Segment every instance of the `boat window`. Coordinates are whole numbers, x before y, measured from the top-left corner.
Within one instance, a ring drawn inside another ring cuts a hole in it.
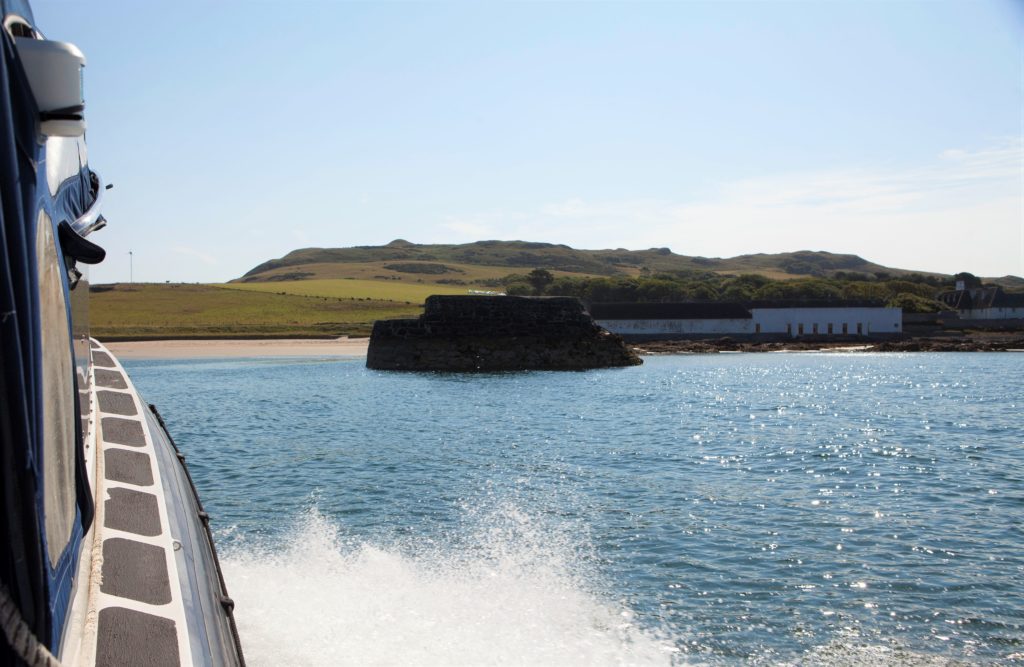
[[[11,15],[6,18],[4,22],[4,27],[12,37],[21,38],[37,38],[37,33],[25,19],[16,15]]]
[[[57,250],[51,221],[44,211],[40,211],[36,231],[36,252],[40,304],[43,407],[43,474],[45,526],[48,554],[51,566],[55,566],[70,539],[76,511],[75,464],[76,413],[74,399],[74,370],[71,357],[71,344],[64,287],[64,262]]]

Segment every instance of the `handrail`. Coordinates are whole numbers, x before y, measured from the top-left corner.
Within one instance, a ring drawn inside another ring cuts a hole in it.
[[[98,173],[90,170],[92,183],[95,187],[95,198],[87,211],[76,219],[71,225],[73,230],[80,236],[84,237],[92,232],[103,228],[106,224],[106,219],[102,216],[101,211],[103,201],[104,185],[102,179]]]

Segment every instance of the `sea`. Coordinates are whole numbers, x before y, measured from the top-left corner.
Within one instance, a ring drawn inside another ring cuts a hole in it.
[[[687,664],[916,665],[1024,663],[1024,353],[814,353],[648,356],[641,367],[580,372],[400,373],[367,370],[361,358],[125,361],[125,366],[146,401],[156,403],[187,460],[213,524],[249,665],[672,665]]]

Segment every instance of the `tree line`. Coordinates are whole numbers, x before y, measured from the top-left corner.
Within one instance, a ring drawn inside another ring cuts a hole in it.
[[[501,281],[508,295],[574,296],[588,303],[608,302],[749,301],[789,299],[808,300],[873,300],[914,313],[937,312],[945,307],[934,298],[942,291],[953,289],[953,280],[930,275],[914,274],[895,276],[884,273],[872,275],[837,272],[829,278],[817,277],[776,280],[757,274],[723,275],[711,272],[685,271],[666,273],[644,272],[637,276],[593,277],[556,276],[546,269],[535,269],[527,274],[511,274]],[[970,274],[957,274],[953,279],[965,279],[969,287],[980,286],[982,282]]]

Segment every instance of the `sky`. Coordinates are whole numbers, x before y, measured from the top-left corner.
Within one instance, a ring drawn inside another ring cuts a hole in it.
[[[544,241],[591,249],[669,247],[676,253],[712,257],[805,250],[852,253],[886,266],[925,271],[1024,276],[1024,4],[1023,0],[671,2],[242,2],[34,1],[35,21],[48,38],[74,42],[87,54],[85,81],[90,165],[112,184],[103,209],[110,224],[93,238],[108,250],[108,260],[92,269],[92,282],[223,282],[297,248],[378,245],[400,238],[419,243],[460,243],[489,239]]]

